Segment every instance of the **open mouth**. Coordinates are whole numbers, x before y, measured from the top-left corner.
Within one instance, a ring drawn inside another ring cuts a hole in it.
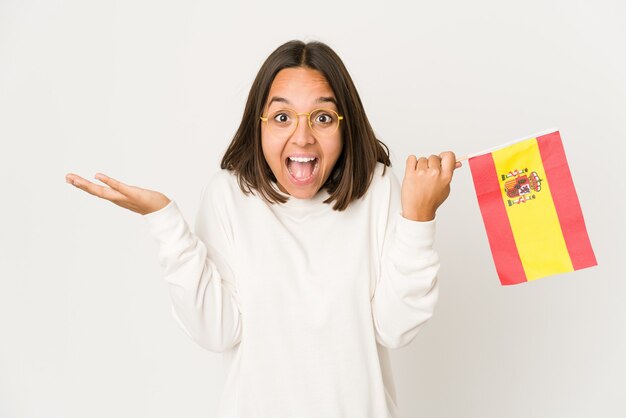
[[[288,157],[285,162],[288,171],[292,179],[296,183],[307,183],[313,180],[319,170],[319,159],[315,157]]]

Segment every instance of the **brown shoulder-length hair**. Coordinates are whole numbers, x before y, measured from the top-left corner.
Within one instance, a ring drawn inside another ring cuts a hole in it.
[[[272,186],[270,182],[277,181],[263,155],[261,141],[261,116],[273,81],[278,72],[285,68],[304,67],[320,71],[328,82],[336,96],[338,111],[344,118],[340,127],[343,144],[342,151],[331,173],[323,186],[330,195],[323,203],[335,202],[333,209],[341,211],[346,209],[351,202],[362,197],[366,192],[371,182],[378,161],[384,164],[383,173],[391,164],[388,147],[381,141],[377,139],[369,122],[359,95],[347,70],[340,58],[328,45],[317,41],[305,43],[298,40],[292,40],[282,45],[272,52],[261,67],[251,87],[240,125],[221,162],[221,168],[236,172],[240,189],[246,194],[252,193],[256,190],[269,203],[285,203],[287,198],[279,194]]]

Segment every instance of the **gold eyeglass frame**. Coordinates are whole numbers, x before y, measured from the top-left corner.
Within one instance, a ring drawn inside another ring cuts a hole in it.
[[[293,112],[296,116],[296,122],[295,126],[289,135],[290,136],[296,131],[299,125],[300,115],[307,115],[307,119],[308,125],[312,132],[318,135],[323,136],[329,136],[334,134],[339,128],[344,117],[340,115],[335,111],[331,109],[325,108],[317,108],[309,112],[305,112],[297,113],[294,109],[286,108],[276,110],[276,114],[282,111],[288,111]],[[315,130],[312,126],[310,115],[320,110],[334,113],[337,117],[337,121],[338,120],[336,129],[332,133],[322,134]],[[269,113],[267,117],[260,116],[261,121],[265,122],[270,130],[269,125]]]

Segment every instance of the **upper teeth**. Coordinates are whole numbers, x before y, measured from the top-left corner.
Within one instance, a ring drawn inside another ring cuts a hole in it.
[[[292,161],[299,162],[307,162],[315,160],[315,158],[313,157],[290,157],[288,158]]]

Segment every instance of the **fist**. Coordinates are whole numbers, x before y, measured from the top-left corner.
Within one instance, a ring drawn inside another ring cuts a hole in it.
[[[407,158],[405,172],[402,184],[401,194],[402,216],[408,219],[416,221],[429,221],[435,218],[436,210],[446,199],[450,192],[450,185],[454,170],[462,165],[456,161],[455,153],[448,151],[438,155],[432,155],[428,158],[411,155]]]

